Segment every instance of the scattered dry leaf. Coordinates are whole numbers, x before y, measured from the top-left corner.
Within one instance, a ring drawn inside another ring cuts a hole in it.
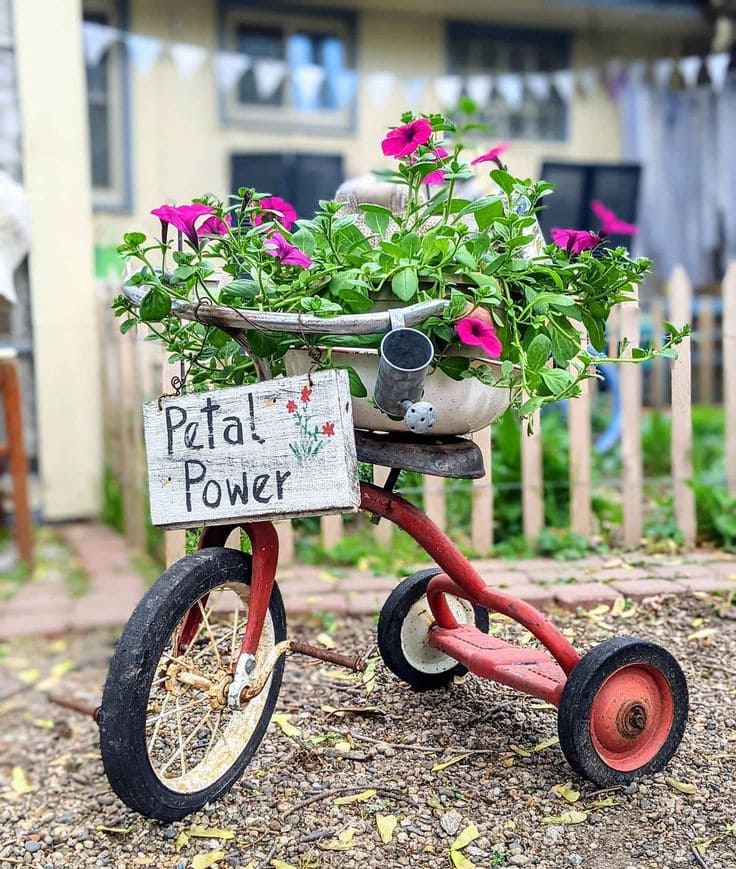
[[[356,802],[363,802],[377,795],[377,791],[374,789],[369,789],[358,793],[336,798],[333,802],[334,805],[344,805]]]
[[[547,816],[542,819],[542,824],[568,825],[572,825],[582,823],[587,820],[588,814],[585,812],[574,810],[572,810],[556,816]]]
[[[395,829],[398,822],[397,818],[393,815],[388,815],[376,814],[376,823],[379,835],[383,843],[386,844],[390,843]]]
[[[200,854],[193,857],[191,864],[191,869],[207,869],[216,865],[218,861],[223,860],[225,856],[224,852],[219,850]]]
[[[580,797],[580,792],[571,787],[569,784],[563,785],[559,784],[552,787],[553,791],[558,794],[570,803],[574,803],[578,801]]]
[[[32,720],[32,724],[36,727],[42,729],[53,729],[55,725],[53,720],[49,719],[40,718],[36,718]]]
[[[182,831],[178,836],[175,841],[174,846],[177,853],[181,851],[185,847],[186,847],[189,841],[189,837],[186,832]]]
[[[98,831],[109,833],[122,835],[126,835],[133,831],[134,827],[135,826],[131,825],[126,827],[112,827],[104,825],[96,825],[95,828]]]
[[[476,869],[475,864],[460,851],[458,850],[451,850],[449,852],[452,864],[455,869]]]
[[[193,826],[185,832],[191,837],[229,840],[234,838],[234,832],[224,828],[207,828],[200,826]]]
[[[24,770],[18,766],[12,768],[11,777],[11,788],[15,793],[20,795],[29,793],[33,791],[34,787],[30,782]]]
[[[440,772],[462,761],[471,755],[465,754],[457,755],[447,760],[434,765],[431,769],[432,772]]]
[[[672,777],[665,777],[665,781],[673,790],[685,794],[694,794],[696,791],[696,786],[693,784],[679,781]]]
[[[343,844],[347,845],[351,843],[355,835],[359,831],[355,828],[351,827],[347,827],[338,834],[338,840]]]
[[[335,649],[336,645],[334,641],[330,635],[325,632],[322,632],[316,636],[316,642],[323,646],[324,648],[329,649]]]
[[[536,753],[543,751],[558,744],[559,744],[559,737],[555,736],[542,741],[534,746],[531,750],[531,752]]]
[[[460,833],[452,844],[451,847],[451,851],[463,849],[473,841],[478,838],[480,834],[474,823],[469,823]]]
[[[708,639],[712,637],[718,633],[718,629],[713,627],[709,628],[704,628],[696,631],[687,636],[687,641],[690,641],[704,639]]]
[[[290,713],[277,713],[272,715],[272,722],[279,726],[284,734],[290,737],[296,737],[301,736],[301,732],[299,728],[290,723],[291,715]]]
[[[273,859],[270,865],[275,869],[298,869],[294,865],[278,859]]]

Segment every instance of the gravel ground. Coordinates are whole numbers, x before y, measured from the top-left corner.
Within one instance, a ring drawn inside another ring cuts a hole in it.
[[[299,733],[289,736],[275,723],[239,785],[221,802],[170,827],[146,820],[127,810],[109,790],[99,758],[94,722],[48,703],[46,689],[96,701],[115,636],[103,631],[54,642],[20,641],[1,650],[0,671],[0,869],[22,864],[40,867],[190,867],[214,849],[225,853],[216,865],[239,867],[460,867],[522,866],[537,867],[733,867],[736,863],[736,785],[733,774],[736,751],[736,668],[736,612],[714,598],[701,598],[675,604],[656,600],[617,615],[600,611],[555,619],[582,650],[610,635],[634,634],[666,644],[682,662],[691,690],[691,719],[682,747],[664,774],[603,794],[571,773],[557,745],[543,746],[556,736],[556,713],[537,701],[471,677],[435,694],[415,694],[378,665],[372,690],[344,673],[295,657],[288,662],[278,710]],[[373,644],[373,621],[367,618],[330,625],[335,642],[344,651],[367,651]],[[193,827],[222,828],[233,838],[192,837],[177,853],[176,838]],[[313,640],[326,624],[295,625],[294,634]],[[552,789],[568,784],[582,795],[573,805]],[[360,801],[334,804],[357,791],[376,791]],[[469,756],[439,771],[431,768],[467,751]],[[502,636],[517,629],[495,621],[491,627]],[[385,844],[376,823],[388,828],[398,821]],[[469,826],[465,847],[450,848]]]

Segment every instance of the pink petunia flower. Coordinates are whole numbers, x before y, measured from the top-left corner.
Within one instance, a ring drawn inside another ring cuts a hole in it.
[[[215,209],[210,206],[199,203],[193,203],[189,205],[176,206],[163,205],[156,209],[152,210],[151,214],[158,217],[162,223],[162,228],[166,225],[170,224],[183,233],[194,247],[197,247],[200,237],[207,234],[223,235],[227,233],[230,220],[229,213],[224,221],[216,216]]]
[[[486,162],[493,162],[497,164],[499,168],[504,167],[500,159],[500,155],[506,152],[510,146],[510,142],[503,142],[471,161],[471,165],[477,165]]]
[[[282,235],[278,232],[274,232],[264,241],[264,247],[267,253],[279,259],[283,265],[292,265],[304,268],[308,268],[312,265],[312,261],[310,257],[296,246],[292,244]]]
[[[503,349],[502,345],[495,332],[493,325],[477,317],[465,317],[455,324],[456,333],[463,344],[470,346],[480,346],[490,358],[499,358]]]
[[[286,230],[290,230],[297,217],[295,209],[292,204],[280,197],[276,196],[263,197],[258,202],[258,206],[264,213],[257,213],[253,215],[253,224],[257,226],[263,223],[275,220],[279,222]]]
[[[424,176],[423,183],[429,185],[436,185],[444,183],[445,177],[445,170],[440,168],[431,172]],[[448,157],[448,152],[440,146],[438,146],[432,150],[436,162],[441,163]]]
[[[602,240],[601,234],[585,230],[565,229],[559,228],[551,228],[551,235],[554,242],[559,247],[564,249],[573,254],[578,254],[587,249],[591,249],[597,246]]]
[[[407,124],[391,129],[381,144],[384,155],[399,158],[409,155],[415,152],[419,146],[427,143],[432,135],[432,129],[430,121],[425,118],[420,118]]]
[[[638,225],[627,222],[619,218],[614,211],[608,208],[599,200],[592,200],[590,204],[591,209],[601,224],[601,232],[607,235],[634,235],[638,233]]]

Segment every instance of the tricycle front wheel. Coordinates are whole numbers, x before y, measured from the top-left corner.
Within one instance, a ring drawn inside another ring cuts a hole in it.
[[[162,574],[137,607],[126,626],[111,661],[103,695],[100,720],[101,750],[105,771],[114,791],[128,806],[146,816],[163,821],[177,820],[226,794],[231,789],[254,754],[268,726],[281,685],[284,657],[279,658],[262,691],[239,710],[227,706],[227,692],[232,679],[232,664],[239,651],[248,618],[251,575],[251,557],[235,549],[209,548],[185,557]],[[280,592],[274,583],[258,651],[255,677],[276,644],[286,639],[286,620]]]
[[[684,675],[675,658],[665,649],[653,643],[632,637],[606,639],[585,655],[569,675],[559,704],[558,729],[561,748],[567,760],[574,770],[601,787],[627,784],[637,777],[662,770],[676,751],[683,737],[688,715],[688,690]]]

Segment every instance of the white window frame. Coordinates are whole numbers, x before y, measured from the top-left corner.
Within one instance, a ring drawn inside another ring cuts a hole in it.
[[[300,31],[329,33],[344,41],[347,66],[354,67],[355,37],[351,13],[338,10],[318,10],[308,11],[277,8],[272,11],[264,11],[258,7],[239,7],[223,8],[221,20],[222,48],[227,51],[237,51],[237,31],[240,26],[271,26],[280,27],[284,34],[284,42],[294,33]],[[258,125],[261,129],[281,129],[293,126],[328,132],[349,132],[354,128],[357,88],[351,104],[333,109],[302,110],[297,108],[288,101],[291,85],[288,72],[284,83],[288,102],[281,105],[260,105],[240,102],[237,95],[238,87],[237,83],[227,92],[219,91],[222,122],[227,125],[246,126]]]

